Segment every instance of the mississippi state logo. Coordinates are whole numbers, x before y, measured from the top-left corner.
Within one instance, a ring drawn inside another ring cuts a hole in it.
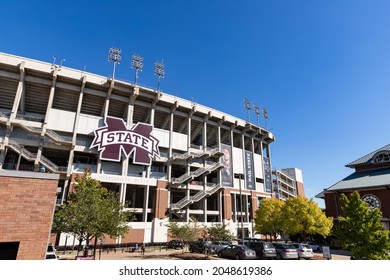
[[[153,128],[152,124],[138,123],[130,129],[127,129],[125,123],[122,119],[111,117],[106,117],[105,121],[105,126],[95,130],[94,132],[95,136],[94,140],[90,148],[97,147],[98,151],[100,151],[100,159],[111,161],[121,161],[121,152],[128,158],[133,152],[133,164],[150,165],[152,160],[156,156],[160,156],[158,147],[159,141],[151,135]]]

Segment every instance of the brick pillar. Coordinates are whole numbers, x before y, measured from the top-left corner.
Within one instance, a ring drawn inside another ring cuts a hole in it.
[[[156,197],[155,217],[156,218],[161,219],[165,219],[166,215],[166,211],[168,207],[168,191],[166,188],[169,182],[165,181],[157,180]]]
[[[254,220],[254,219],[256,215],[256,211],[258,208],[258,201],[256,196],[256,192],[252,191],[251,192],[251,202],[250,200],[251,205],[250,220]]]
[[[223,203],[224,207],[223,212],[224,219],[229,220],[233,219],[232,218],[232,204],[230,190],[225,189],[223,192]]]

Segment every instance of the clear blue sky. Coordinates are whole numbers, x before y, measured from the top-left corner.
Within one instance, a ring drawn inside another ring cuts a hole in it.
[[[130,68],[131,54],[141,54],[144,59],[144,68],[138,83],[150,87],[157,87],[157,80],[153,73],[153,63],[158,60],[165,63],[165,77],[161,83],[161,90],[231,114],[246,120],[247,115],[243,105],[243,97],[267,109],[269,114],[268,127],[275,135],[276,141],[271,147],[273,169],[296,167],[303,171],[306,194],[309,199],[354,171],[344,165],[389,143],[390,65],[390,1],[333,0],[321,1],[304,0],[290,1],[249,0],[145,1],[25,1],[3,0],[0,11],[0,51],[52,63],[52,57],[65,58],[64,66],[108,76],[112,73],[112,63],[107,61],[108,49],[112,46],[122,49],[122,62],[117,66],[116,78],[130,81],[134,81],[134,71]],[[250,117],[253,122],[258,123],[252,109]],[[265,126],[264,119],[260,118],[260,125]]]

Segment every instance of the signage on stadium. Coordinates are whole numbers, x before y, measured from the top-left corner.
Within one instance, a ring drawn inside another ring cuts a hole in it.
[[[122,153],[128,158],[133,153],[133,164],[150,165],[152,160],[156,156],[160,156],[158,147],[159,141],[158,139],[151,135],[153,128],[152,124],[138,123],[130,129],[127,129],[125,123],[122,119],[111,117],[106,117],[105,121],[105,126],[99,128],[94,131],[95,137],[90,148],[97,147],[100,152],[100,159],[111,161],[120,161]]]

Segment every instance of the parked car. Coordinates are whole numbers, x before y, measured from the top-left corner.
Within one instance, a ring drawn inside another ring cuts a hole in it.
[[[243,259],[241,260],[245,260],[256,259],[256,252],[245,245],[228,245],[228,246],[218,251],[218,256],[222,258],[232,258],[238,260]]]
[[[292,243],[293,246],[297,249],[298,253],[298,258],[300,259],[302,258],[307,260],[313,258],[314,254],[312,248],[306,243]]]
[[[167,248],[179,249],[183,249],[184,245],[183,244],[180,240],[171,240],[167,243],[166,247],[167,245]]]
[[[45,260],[58,260],[58,258],[56,254],[54,253],[46,253],[45,258]]]
[[[50,242],[47,248],[47,251],[45,256],[45,260],[58,260],[58,258],[56,254],[56,250],[54,245],[51,243]]]
[[[231,244],[227,241],[217,241],[213,242],[211,246],[216,254],[217,252],[218,254],[218,251],[230,245]]]
[[[306,242],[312,249],[314,252],[316,251],[320,252],[318,251],[321,251],[321,246],[313,242],[309,242],[311,241],[307,242]]]
[[[214,253],[214,249],[211,245],[213,244],[209,241],[198,241],[194,242],[191,242],[189,245],[189,251],[192,253],[204,253],[209,252],[207,253],[212,254]]]
[[[274,246],[276,250],[277,255],[277,259],[295,259],[297,260],[299,258],[297,249],[291,244],[283,243],[275,243],[277,242],[271,244],[275,245]]]
[[[262,241],[258,242],[251,242],[247,244],[247,246],[255,251],[258,259],[276,259],[277,256],[275,247],[273,245],[271,242],[265,242]]]

